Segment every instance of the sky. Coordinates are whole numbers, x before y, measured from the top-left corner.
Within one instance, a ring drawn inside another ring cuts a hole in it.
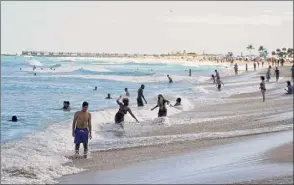
[[[246,1],[242,2],[232,1],[207,2],[201,1],[169,1],[163,2],[147,1],[138,2],[131,1],[111,2],[87,1],[60,2],[56,1],[16,2],[1,1],[1,53],[15,53],[24,50],[36,50],[60,52],[94,52],[125,53],[164,53],[182,50],[199,53],[222,53],[233,52],[234,54],[247,53],[246,48],[251,43],[256,49],[261,45],[270,51],[284,47],[293,47],[293,1]]]

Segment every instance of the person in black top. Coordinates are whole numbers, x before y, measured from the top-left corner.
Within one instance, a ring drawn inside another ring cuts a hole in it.
[[[127,112],[129,112],[132,117],[138,122],[137,118],[134,116],[130,108],[128,107],[129,103],[129,99],[127,98],[123,98],[122,101],[123,103],[120,102],[120,100],[122,97],[120,96],[116,101],[119,106],[119,109],[115,116],[115,124],[118,124],[123,128],[124,117]]]
[[[276,67],[275,73],[276,77],[276,81],[277,83],[279,79],[279,75],[280,73],[278,67]]]
[[[153,108],[151,110],[152,112],[155,108],[159,107],[158,117],[163,117],[167,116],[167,111],[166,104],[169,104],[170,102],[164,98],[160,93],[158,96],[158,98],[157,105]]]
[[[147,105],[147,100],[146,102],[145,98],[143,94],[143,91],[145,87],[143,84],[142,84],[140,88],[139,87],[138,92],[137,103],[138,107],[143,107],[144,105],[143,100],[144,98],[144,100]]]

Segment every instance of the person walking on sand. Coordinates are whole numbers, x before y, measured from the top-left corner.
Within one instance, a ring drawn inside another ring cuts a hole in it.
[[[278,68],[279,67],[276,67],[275,74],[276,78],[276,82],[278,82],[279,78],[280,72]]]
[[[144,100],[147,105],[147,102],[143,94],[143,89],[144,91],[145,86],[143,83],[140,88],[138,90],[137,103],[138,107],[143,107],[144,105],[143,100],[144,98]]]
[[[236,62],[234,66],[235,74],[236,75],[238,75],[238,66]]]
[[[152,112],[155,108],[159,107],[158,117],[163,117],[167,116],[167,111],[166,104],[169,104],[170,102],[164,98],[160,93],[158,96],[158,98],[157,105],[153,108],[151,110]]]
[[[271,74],[270,75],[270,71],[269,69],[266,73],[266,82],[270,83],[269,82],[270,78]]]
[[[137,121],[135,122],[139,122],[132,112],[130,108],[128,107],[129,105],[129,99],[127,98],[123,98],[122,101],[123,103],[120,102],[120,101],[122,97],[120,96],[116,101],[119,106],[119,109],[115,116],[115,124],[117,124],[121,126],[121,128],[124,128],[123,121],[124,123],[124,119],[125,113],[126,115],[128,111],[132,117]]]
[[[88,112],[88,102],[83,102],[81,111],[77,111],[74,115],[74,117],[72,125],[72,135],[74,138],[75,148],[75,152],[78,156],[79,153],[80,143],[83,143],[84,151],[84,155],[85,159],[87,157],[88,147],[88,138],[92,139],[92,134],[91,117],[91,113]]]
[[[254,71],[256,71],[256,62],[254,62]]]
[[[248,71],[248,66],[246,62],[246,71]]]
[[[261,81],[259,89],[261,90],[261,93],[263,98],[263,102],[265,102],[265,90],[266,92],[265,84],[265,80],[264,76],[262,76],[260,77]]]

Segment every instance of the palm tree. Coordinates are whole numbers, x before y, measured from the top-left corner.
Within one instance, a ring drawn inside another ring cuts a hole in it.
[[[293,48],[288,48],[287,53],[290,58],[293,54]]]
[[[262,46],[260,46],[258,50],[260,52],[264,51],[266,49]]]
[[[255,49],[254,48],[252,44],[248,45],[246,49],[250,52],[250,56],[251,54],[251,50]]]

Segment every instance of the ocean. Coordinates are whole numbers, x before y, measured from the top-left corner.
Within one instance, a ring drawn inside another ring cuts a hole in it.
[[[1,56],[1,157],[2,161],[1,166],[2,183],[52,183],[54,178],[64,175],[81,171],[81,169],[62,165],[70,160],[69,156],[73,155],[73,139],[71,135],[71,126],[74,113],[80,109],[83,101],[89,101],[89,110],[92,114],[93,138],[90,142],[90,150],[128,147],[140,144],[144,145],[148,144],[148,139],[143,141],[135,137],[151,128],[153,124],[171,124],[170,118],[157,119],[157,109],[151,112],[150,109],[156,105],[157,94],[161,94],[173,104],[177,97],[181,97],[183,106],[179,109],[173,108],[168,108],[168,116],[193,109],[193,100],[207,95],[207,91],[197,86],[209,79],[216,68],[222,73],[225,69],[223,65],[198,65],[187,62],[181,62],[167,63],[167,61],[156,61],[125,59],[111,59],[85,58],[27,57],[19,56],[15,57]],[[114,116],[118,108],[116,100],[119,96],[124,95],[124,88],[128,88],[130,93],[130,108],[141,123],[137,123],[128,115],[126,116],[125,133],[119,133],[114,125]],[[148,103],[144,108],[136,108],[137,91],[141,84],[145,85],[144,94]],[[72,110],[68,112],[62,111],[63,101],[70,101]],[[174,84],[168,84],[167,73],[173,78]],[[9,121],[14,114],[19,118],[18,122]],[[109,92],[113,99],[109,100],[104,99]],[[188,69],[192,69],[192,77],[188,76]],[[158,142],[156,138],[150,138],[150,141]],[[35,65],[37,70],[32,70]],[[97,91],[92,90],[97,86]]]

